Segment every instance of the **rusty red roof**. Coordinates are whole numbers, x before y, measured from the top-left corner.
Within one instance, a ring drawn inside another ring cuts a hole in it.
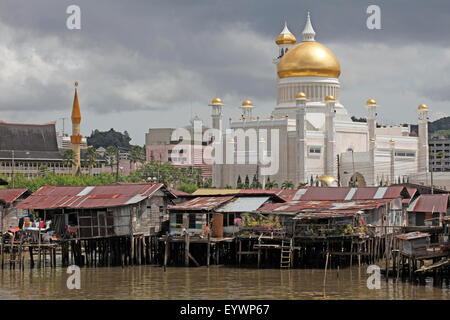
[[[20,203],[16,208],[23,209],[47,209],[70,208],[99,208],[114,207],[137,203],[149,197],[158,190],[165,187],[160,183],[118,183],[116,184],[101,186],[44,186]]]
[[[235,197],[233,196],[208,196],[210,197],[200,196],[202,197],[197,197],[188,201],[175,205],[169,207],[170,210],[197,211],[208,211],[212,210],[229,201]]]
[[[446,214],[449,206],[449,199],[450,195],[446,194],[422,194],[415,200],[411,203],[408,209],[409,212],[431,212],[442,213]]]
[[[28,189],[24,188],[18,188],[16,189],[0,189],[0,200],[8,204],[12,203],[25,193],[28,192]]]
[[[307,187],[296,190],[296,194],[289,200],[315,201],[324,200],[340,201],[338,200],[367,200],[386,199],[405,198],[409,198],[409,194],[405,187],[401,186],[393,186],[389,187],[317,187]]]
[[[354,213],[363,210],[369,210],[378,208],[390,202],[390,199],[381,199],[379,200],[366,200],[344,201],[335,201],[331,200],[321,201],[292,201],[285,203],[269,203],[262,206],[258,211],[264,213],[287,213],[310,212],[319,212]]]
[[[412,232],[398,235],[396,237],[403,240],[411,240],[423,238],[429,237],[431,235],[428,233],[424,233],[417,231],[416,232]]]
[[[176,196],[178,197],[191,196],[192,196],[192,194],[182,191],[169,187],[167,189]]]
[[[412,200],[416,194],[417,192],[417,188],[407,188],[407,190],[410,196],[410,198],[406,198],[402,200],[402,203],[405,204],[409,204]]]

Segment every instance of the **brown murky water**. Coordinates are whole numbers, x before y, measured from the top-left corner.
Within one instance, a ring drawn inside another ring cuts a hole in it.
[[[17,271],[6,269],[0,272],[0,299],[390,299],[450,299],[450,286],[446,283],[441,287],[433,286],[430,278],[425,285],[417,285],[405,282],[391,280],[387,283],[382,276],[381,289],[369,290],[366,284],[367,278],[366,267],[355,267],[342,270],[328,270],[327,280],[324,286],[324,271],[316,269],[297,269],[289,270],[267,269],[242,269],[221,267],[181,268],[168,268],[165,273],[160,267],[150,266],[136,266],[138,267],[92,268],[81,268],[81,290],[68,290],[66,283],[69,276],[64,268]]]

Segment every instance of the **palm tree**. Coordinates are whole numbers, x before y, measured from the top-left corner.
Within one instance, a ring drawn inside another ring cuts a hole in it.
[[[69,150],[65,150],[63,154],[63,164],[64,166],[68,166],[72,167],[72,166],[76,165],[75,158],[75,154],[72,149],[67,149]]]
[[[130,172],[132,168],[132,164],[134,163],[136,164],[137,162],[142,163],[145,161],[145,156],[144,149],[141,147],[137,145],[133,145],[129,153],[130,165]]]
[[[269,181],[271,180],[267,181],[266,185],[265,186],[266,189],[277,189],[279,187],[277,183],[274,181]]]
[[[115,146],[108,146],[106,150],[105,155],[106,161],[107,159],[107,163],[111,168],[111,172],[115,171],[114,170],[114,165],[120,160],[118,159],[117,158],[117,154],[118,148]]]
[[[89,174],[92,174],[92,168],[96,165],[98,156],[98,154],[97,150],[93,147],[91,145],[86,151],[85,156],[84,154],[85,159],[85,163],[86,163],[89,169]]]
[[[445,156],[445,152],[442,150],[441,150],[435,153],[435,158],[440,157],[441,161],[440,163],[441,165],[441,171],[444,171],[444,166]]]
[[[292,181],[288,180],[287,180],[283,182],[281,186],[282,189],[293,189],[294,187],[294,185]]]
[[[303,187],[308,185],[308,183],[299,183],[297,187],[297,189],[299,189]]]

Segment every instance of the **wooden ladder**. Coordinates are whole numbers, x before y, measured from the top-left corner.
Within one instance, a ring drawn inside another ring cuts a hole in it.
[[[289,268],[291,267],[292,249],[292,237],[289,242],[288,244],[283,238],[282,242],[281,249],[280,268]]]

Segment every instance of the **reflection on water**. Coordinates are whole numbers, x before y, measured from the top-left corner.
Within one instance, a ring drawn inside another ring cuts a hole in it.
[[[369,290],[366,285],[368,275],[365,273],[366,267],[355,267],[339,271],[335,270],[327,271],[327,280],[324,286],[324,271],[316,269],[295,269],[289,270],[267,269],[259,270],[215,267],[187,268],[168,268],[164,273],[161,267],[149,266],[138,266],[122,268],[81,268],[81,290],[67,290],[66,281],[69,276],[65,268],[16,271],[0,270],[0,299],[450,299],[450,286],[446,283],[440,287],[433,286],[430,278],[425,285],[417,285],[406,282],[388,280],[381,280],[381,289]]]

